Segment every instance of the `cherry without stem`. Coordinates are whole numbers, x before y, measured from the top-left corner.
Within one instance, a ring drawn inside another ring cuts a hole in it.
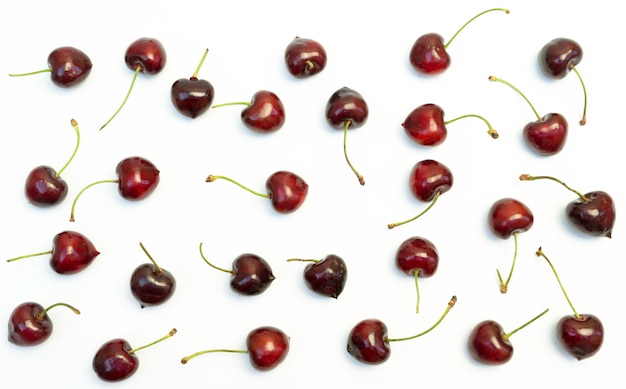
[[[297,78],[307,78],[319,73],[326,67],[327,59],[327,55],[323,46],[316,40],[306,38],[296,37],[287,45],[285,52],[285,63],[290,74]]]
[[[9,74],[9,76],[17,77],[45,73],[50,73],[53,84],[63,88],[67,88],[82,83],[90,73],[93,65],[89,57],[82,51],[74,47],[68,46],[64,46],[53,50],[48,57],[48,68],[32,72],[16,74]]]
[[[395,264],[398,269],[404,273],[414,278],[417,295],[417,299],[415,311],[419,313],[420,297],[419,285],[418,278],[429,278],[436,273],[439,262],[439,254],[437,248],[434,243],[427,239],[419,236],[414,236],[403,241],[397,249],[395,259]]]
[[[175,108],[183,115],[194,119],[207,111],[211,106],[214,96],[214,86],[207,80],[198,78],[198,74],[203,63],[208,53],[208,49],[206,49],[193,75],[189,78],[182,78],[175,81],[171,87],[170,94],[171,100]]]
[[[260,90],[255,93],[250,101],[241,101],[217,104],[211,107],[216,108],[225,106],[240,105],[246,106],[241,112],[241,119],[245,126],[251,130],[256,132],[265,134],[274,132],[282,128],[285,122],[285,111],[283,103],[275,93],[267,90]]]
[[[303,274],[305,283],[309,289],[318,294],[336,299],[342,292],[347,281],[347,267],[345,261],[340,257],[331,253],[322,259],[308,259],[292,258],[286,261],[291,262],[297,261],[304,262],[309,262],[306,266]]]
[[[173,275],[167,270],[159,266],[144,246],[140,241],[140,246],[146,255],[150,259],[150,263],[146,263],[138,266],[131,275],[130,284],[131,291],[136,300],[140,303],[141,307],[161,305],[171,298],[176,288],[176,281]]]
[[[40,304],[33,302],[26,302],[17,306],[11,313],[8,326],[8,341],[19,346],[32,346],[40,344],[49,338],[53,329],[53,324],[47,313],[56,306],[63,306],[68,308],[76,314],[80,314],[79,310],[65,303],[56,303],[44,309]]]

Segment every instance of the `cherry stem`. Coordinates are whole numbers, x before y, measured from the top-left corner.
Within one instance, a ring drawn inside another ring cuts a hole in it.
[[[247,350],[243,350],[223,349],[211,349],[209,350],[205,350],[194,353],[181,359],[181,364],[185,364],[191,359],[204,354],[220,352],[237,353],[247,354],[248,352]]]
[[[207,49],[205,49],[204,53],[196,69],[191,78],[192,79],[197,79],[199,72],[206,58],[209,51],[208,47]]]
[[[345,123],[343,133],[343,150],[346,161],[351,169],[357,177],[361,185],[365,184],[364,178],[355,168],[350,161],[348,157],[346,146],[347,135],[348,129],[352,122],[351,120],[347,120]]]
[[[589,201],[588,197],[582,193],[572,188],[562,181],[554,177],[550,176],[532,176],[528,174],[523,174],[519,176],[519,180],[524,181],[532,181],[536,180],[545,179],[551,180],[560,184],[570,191],[574,193],[579,196],[581,200],[585,202]]]
[[[43,69],[35,71],[25,73],[13,74],[9,74],[9,76],[13,77],[17,77],[33,75],[38,74],[51,72],[52,71],[51,68],[45,68],[47,69]]]
[[[414,339],[426,334],[431,331],[440,324],[448,313],[457,302],[457,296],[452,296],[444,312],[441,316],[431,327],[424,331],[418,334],[412,336],[401,338],[388,338],[387,341],[389,342],[402,341]]]
[[[488,129],[487,133],[494,139],[497,139],[499,136],[498,132],[493,128],[489,121],[487,121],[484,117],[474,114],[467,114],[444,122],[444,125],[447,125],[461,119],[472,117],[477,118],[481,120],[487,125]]]
[[[414,271],[414,277],[416,292],[417,296],[416,305],[416,313],[419,313],[420,297],[419,287],[418,283],[419,273],[420,272],[418,268],[417,270]]]
[[[573,312],[574,312],[574,316],[578,319],[581,317],[574,307],[570,299],[567,294],[558,274],[555,268],[552,263],[543,252],[541,247],[540,246],[536,252],[536,255],[544,258],[547,262],[551,268],[565,297]]]
[[[317,263],[321,261],[318,259],[308,259],[294,258],[290,258],[292,259],[287,259],[287,262],[297,262],[295,261],[302,262],[308,262]]]
[[[39,321],[43,320],[44,317],[50,309],[51,309],[58,306],[63,306],[68,308],[78,315],[80,312],[79,310],[68,304],[59,302],[61,303],[56,303],[46,308],[41,312],[37,315],[36,319]]]
[[[427,212],[428,210],[432,208],[437,201],[438,197],[439,199],[440,192],[438,189],[435,193],[435,194],[433,199],[427,208],[417,215],[411,218],[404,221],[393,223],[388,224],[388,229],[392,229],[393,228],[413,221],[417,219]]]
[[[500,273],[498,269],[497,271],[497,275],[499,280],[501,293],[505,294],[508,290],[508,285],[511,279],[515,265],[518,251],[518,233],[514,231],[513,235],[515,244],[514,254],[512,263],[507,280],[504,283],[503,281]]]
[[[85,191],[91,187],[99,184],[108,183],[118,183],[120,179],[109,179],[107,180],[102,180],[94,182],[86,186],[82,189],[80,191],[76,196],[72,204],[70,218],[69,222],[74,222],[75,220],[74,213],[75,215],[75,207],[77,202],[79,198]]]
[[[58,170],[56,174],[56,178],[59,178],[64,170],[66,169],[75,156],[77,152],[80,142],[80,133],[77,121],[75,119],[71,119],[71,124],[73,127],[75,131],[76,135],[77,138],[75,147],[73,152],[68,160],[62,168]]]
[[[48,250],[46,251],[41,252],[30,254],[29,254],[13,258],[6,260],[6,262],[11,262],[26,258],[27,258],[44,255],[53,253],[53,250]]]
[[[238,101],[236,102],[222,103],[220,104],[212,105],[212,108],[217,108],[225,106],[239,105],[243,105],[250,106],[251,104],[251,102],[247,101]]]
[[[493,76],[489,76],[489,80],[492,81],[499,82],[509,86],[511,88],[524,98],[524,99],[529,105],[533,111],[538,120],[541,120],[541,118],[537,111],[534,107],[530,101],[518,88],[506,81],[497,77]]]
[[[446,50],[450,44],[462,30],[474,20],[484,14],[489,12],[496,11],[502,11],[509,15],[510,11],[507,9],[501,8],[492,8],[494,9],[489,9],[482,12],[478,14],[465,23],[450,39],[444,46]]]
[[[246,190],[251,193],[261,197],[268,198],[269,200],[270,196],[270,195],[266,193],[261,193],[253,190],[232,179],[225,176],[214,175],[210,175],[206,178],[206,182],[212,182],[216,180],[221,179],[226,180]]]
[[[233,274],[234,272],[233,270],[229,270],[227,269],[221,268],[213,264],[207,260],[203,253],[202,246],[203,246],[202,241],[199,246],[199,248],[200,254],[202,258],[208,265],[217,270],[228,273]]]
[[[580,81],[583,90],[584,98],[584,104],[582,117],[579,123],[581,126],[586,124],[587,99],[587,93],[584,81],[583,81],[582,77],[573,63],[570,63],[569,68],[574,71]]]
[[[171,337],[175,335],[177,332],[176,328],[173,328],[168,334],[157,340],[150,343],[128,351],[129,354],[133,354],[140,350],[144,349],[158,343]]]
[[[139,244],[141,248],[148,257],[155,267],[156,269],[156,273],[159,275],[163,274],[163,270],[161,269],[157,263],[150,254],[145,247],[141,241]]]
[[[520,330],[524,328],[538,319],[549,311],[548,307],[545,310],[521,326],[503,335],[503,340],[508,340],[511,336]]]
[[[141,71],[141,67],[137,66],[134,73],[130,86],[128,90],[122,103],[114,113],[100,128],[101,131],[105,126],[106,126],[114,119],[124,106],[126,103],[130,95],[133,88],[138,75]]]

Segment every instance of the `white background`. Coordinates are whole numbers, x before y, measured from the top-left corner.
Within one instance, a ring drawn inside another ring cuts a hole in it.
[[[18,382],[23,387],[106,387],[91,370],[92,356],[103,342],[120,336],[138,347],[178,328],[177,336],[139,353],[140,367],[120,388],[214,386],[272,388],[288,382],[294,387],[372,387],[382,385],[436,387],[475,382],[484,387],[583,386],[622,387],[625,343],[623,310],[624,232],[619,214],[612,239],[587,237],[571,229],[564,216],[564,206],[576,196],[554,182],[518,182],[520,173],[557,176],[580,191],[605,190],[613,196],[619,212],[626,196],[620,173],[624,165],[622,99],[624,51],[619,49],[624,23],[607,2],[560,1],[542,2],[483,1],[403,2],[322,1],[311,3],[242,0],[234,2],[125,2],[123,6],[105,5],[72,6],[53,2],[7,2],[0,18],[2,115],[0,149],[2,183],[0,257],[7,258],[51,248],[53,235],[71,228],[92,239],[101,254],[83,273],[62,277],[51,270],[45,257],[0,264],[0,318],[7,320],[14,306],[28,300],[46,306],[62,300],[82,310],[79,317],[60,307],[49,313],[55,328],[50,340],[29,349],[0,342],[3,365],[0,386]],[[273,90],[284,102],[288,120],[279,132],[265,136],[252,133],[241,124],[238,107],[222,107],[191,121],[173,109],[168,92],[175,79],[191,77],[205,48],[211,49],[199,75],[215,85],[215,103],[247,100],[259,89]],[[555,265],[578,312],[596,314],[604,323],[606,341],[596,356],[579,362],[562,351],[556,341],[555,326],[560,317],[572,313],[547,263],[533,254],[540,245]],[[367,366],[354,361],[345,350],[348,331],[360,320],[374,316],[387,324],[390,338],[420,333],[438,319],[453,294],[459,302],[436,330],[421,338],[391,345],[391,358],[380,366]],[[76,206],[76,222],[69,223],[71,201],[81,187],[95,180],[114,178],[117,162],[135,154],[152,160],[161,171],[161,183],[153,195],[141,203],[123,200],[114,185],[93,187]],[[285,361],[271,372],[256,372],[241,354],[212,354],[181,364],[180,357],[205,348],[244,348],[246,333],[262,324],[281,327],[291,338],[291,349]],[[495,238],[488,229],[485,215],[493,202],[503,197],[516,197],[532,209],[536,224],[520,236],[518,262],[506,295],[499,294],[495,269],[508,273],[514,241]],[[471,118],[450,125],[447,142],[435,148],[422,148],[409,141],[400,126],[408,112],[424,103],[440,104],[449,118],[471,113],[485,116],[501,134],[499,140],[490,139],[482,122]],[[489,74],[504,78],[522,89],[540,113],[559,112],[571,123],[565,150],[553,157],[538,157],[522,142],[521,129],[535,116],[524,100],[507,86],[487,81]],[[465,347],[471,327],[485,319],[498,320],[508,332],[547,308],[547,315],[511,338],[516,353],[508,364],[495,368],[472,362]],[[300,210],[288,216],[275,213],[269,203],[226,182],[204,183],[208,174],[225,174],[261,191],[269,174],[282,169],[294,171],[310,184],[309,196]],[[343,160],[341,133],[325,124],[324,109],[329,95],[344,85],[361,92],[371,109],[368,123],[348,134],[348,152],[367,182],[362,188]],[[74,148],[73,117],[80,125],[82,141],[76,158],[63,175],[71,188],[66,202],[52,209],[38,209],[27,203],[23,193],[24,178],[32,168],[43,163],[59,169]],[[225,267],[245,251],[262,255],[272,266],[277,280],[263,295],[249,298],[236,295],[228,287],[229,277],[208,267],[197,253],[200,241],[208,258]],[[408,52],[418,35],[438,31],[446,40],[473,15],[492,7],[509,7],[511,14],[492,12],[472,22],[449,47],[452,66],[439,77],[420,77],[409,67]],[[410,224],[389,231],[385,225],[417,214],[427,206],[413,198],[406,183],[413,164],[428,157],[441,161],[454,173],[454,185],[424,217]],[[562,36],[578,40],[585,53],[579,67],[589,93],[588,124],[581,128],[582,89],[574,74],[558,81],[547,80],[538,70],[537,53],[548,40]],[[175,295],[163,306],[141,309],[129,292],[128,281],[133,268],[148,260],[139,247],[140,241],[179,282]],[[7,74],[44,68],[49,51],[64,44],[78,47],[90,56],[95,66],[84,84],[65,90],[52,85],[47,74],[13,79]],[[436,243],[441,257],[438,273],[421,283],[421,312],[414,314],[415,292],[412,279],[394,268],[394,254],[401,241],[418,234]],[[342,256],[349,266],[349,279],[344,293],[335,301],[313,295],[302,283],[303,264],[285,262],[290,257],[322,257],[330,253]],[[161,40],[169,59],[160,75],[139,77],[126,107],[106,129],[97,131],[122,101],[133,75],[122,60],[127,45],[143,35]],[[288,74],[283,61],[284,47],[297,35],[321,41],[329,56],[327,68],[314,78],[299,81]]]

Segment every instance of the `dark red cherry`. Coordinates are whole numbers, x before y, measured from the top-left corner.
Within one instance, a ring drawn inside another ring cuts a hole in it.
[[[285,51],[285,60],[287,68],[290,74],[297,78],[307,78],[320,72],[325,68],[327,61],[327,55],[323,46],[318,42],[314,40],[300,37],[295,37],[288,45]]]
[[[208,53],[208,49],[206,49],[202,58],[196,70],[190,78],[182,78],[175,81],[171,87],[170,94],[171,100],[175,108],[183,115],[191,118],[195,118],[207,111],[211,106],[214,96],[214,86],[207,80],[198,78],[199,71]]]
[[[162,304],[169,300],[173,294],[176,288],[176,281],[171,272],[159,266],[146,249],[142,243],[140,243],[141,248],[149,258],[151,262],[139,265],[133,272],[131,276],[130,283],[131,292],[137,301],[139,301],[141,308],[148,306],[154,306]]]
[[[64,303],[57,303],[52,305],[45,309],[39,303],[29,302],[25,302],[15,307],[10,316],[8,326],[8,341],[19,346],[32,346],[40,344],[49,338],[52,333],[53,328],[53,324],[47,313],[51,309],[57,306],[64,306],[70,309],[76,314],[81,314],[77,309]]]
[[[64,46],[53,50],[48,57],[48,68],[41,70],[27,73],[15,74],[10,74],[10,76],[23,76],[47,72],[51,72],[51,81],[56,85],[63,88],[67,88],[78,84],[84,81],[91,71],[93,65],[89,57],[82,51],[76,48],[68,46]]]
[[[260,90],[255,93],[250,101],[232,102],[213,105],[214,108],[231,105],[245,105],[245,107],[241,112],[241,120],[247,128],[259,133],[270,133],[279,130],[283,125],[285,121],[285,111],[283,103],[275,93],[267,90]]]
[[[419,236],[414,236],[402,242],[396,251],[395,262],[397,268],[404,273],[411,276],[415,276],[417,271],[417,276],[424,278],[430,277],[436,273],[439,262],[439,256],[438,251],[434,243],[427,239]]]
[[[525,204],[518,200],[511,198],[503,198],[493,203],[489,212],[488,223],[492,232],[499,238],[506,239],[518,232],[524,232],[530,229],[534,222],[534,216],[531,210]]]
[[[336,299],[342,292],[347,281],[347,267],[345,262],[341,257],[331,254],[320,260],[314,259],[291,259],[287,261],[298,261],[309,262],[304,269],[304,280],[307,287],[314,292],[324,296],[332,297]]]

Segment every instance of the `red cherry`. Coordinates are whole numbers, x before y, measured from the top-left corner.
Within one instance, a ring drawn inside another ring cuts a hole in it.
[[[82,51],[76,48],[68,46],[64,46],[53,50],[48,57],[48,63],[49,67],[45,69],[32,72],[17,74],[10,74],[10,76],[24,76],[47,72],[51,72],[51,81],[56,85],[63,88],[67,88],[78,84],[84,81],[90,73],[93,66],[89,57]]]
[[[414,277],[417,294],[416,312],[419,312],[419,308],[420,296],[418,284],[418,278],[428,278],[435,274],[437,270],[439,262],[439,256],[437,248],[430,240],[418,236],[414,236],[403,241],[398,248],[396,252],[395,261],[396,266],[399,270],[408,275]]]
[[[50,337],[53,329],[53,324],[47,313],[51,309],[57,306],[64,306],[70,309],[76,314],[80,314],[79,310],[65,303],[56,303],[44,309],[40,304],[32,302],[25,302],[15,307],[10,316],[8,327],[8,341],[19,346],[34,346],[42,343]]]
[[[297,78],[307,78],[320,72],[325,68],[327,60],[327,55],[323,46],[318,42],[314,40],[300,37],[295,37],[287,46],[285,52],[285,63],[290,74]]]
[[[130,281],[130,288],[132,293],[136,300],[140,303],[141,307],[161,305],[171,298],[176,288],[176,281],[173,275],[167,270],[159,266],[140,241],[140,246],[150,260],[150,263],[146,263],[138,266],[132,273]]]
[[[189,78],[182,78],[175,81],[171,87],[170,96],[174,106],[182,115],[192,118],[196,118],[208,110],[211,106],[214,96],[214,87],[210,82],[204,79],[198,79],[198,73],[208,53],[208,49],[206,49],[200,63],[193,75]]]
[[[250,102],[235,102],[213,105],[213,108],[232,105],[243,105],[247,106],[241,112],[241,120],[247,128],[259,133],[270,133],[279,130],[283,125],[285,121],[285,112],[283,103],[275,93],[265,90],[260,90],[254,94]]]
[[[297,259],[296,257],[287,261],[292,261],[311,262],[304,268],[304,280],[307,287],[314,292],[318,294],[336,299],[342,292],[347,281],[347,267],[345,261],[340,257],[331,253],[320,260],[316,259]]]

